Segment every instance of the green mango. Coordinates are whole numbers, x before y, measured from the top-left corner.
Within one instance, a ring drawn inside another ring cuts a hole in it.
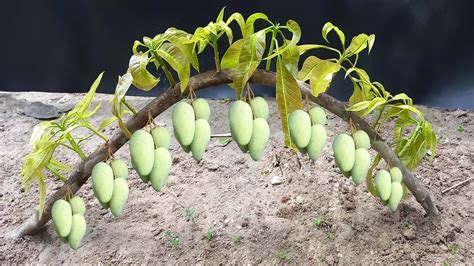
[[[205,99],[201,98],[198,98],[192,102],[192,106],[195,114],[195,119],[204,119],[208,121],[210,116],[210,107],[208,103]]]
[[[365,131],[361,130],[357,130],[354,134],[353,132],[353,138],[357,149],[362,148],[366,149],[368,150],[371,146],[370,139],[368,135]]]
[[[72,249],[77,250],[86,232],[87,227],[85,219],[83,215],[81,214],[76,214],[72,216],[72,224],[70,233],[68,236],[68,240],[69,244]]]
[[[395,211],[397,208],[403,196],[403,189],[402,185],[398,182],[392,182],[391,187],[391,193],[389,198],[388,199],[388,206],[390,210]]]
[[[150,174],[151,170],[153,166],[153,158],[154,144],[152,135],[145,130],[141,129],[134,132],[130,140],[129,145],[130,152],[132,165],[139,175],[145,176]]]
[[[111,162],[111,167],[113,171],[114,178],[119,178],[128,179],[128,168],[125,162],[126,161],[124,161],[120,159],[116,159]]]
[[[91,174],[92,178],[92,183],[94,194],[100,202],[104,202],[105,203],[109,202],[112,196],[113,190],[113,172],[111,166],[103,162],[98,162],[94,167]]]
[[[352,137],[348,135],[343,133],[336,136],[334,140],[332,145],[334,154],[335,162],[341,171],[346,172],[350,172],[354,164],[355,160],[355,145]]]
[[[316,125],[317,124],[321,125],[325,125],[327,121],[327,117],[325,112],[324,111],[321,107],[315,106],[316,107],[312,107],[309,111],[309,114],[311,119],[312,125]]]
[[[288,121],[290,137],[292,141],[297,147],[299,149],[305,149],[308,145],[310,141],[311,135],[311,118],[307,113],[302,110],[294,110],[290,115]]]
[[[190,146],[193,158],[198,161],[202,159],[210,141],[211,131],[210,125],[208,124],[207,120],[201,118],[201,119],[196,120],[194,139]]]
[[[351,177],[351,171],[342,171],[341,169],[341,173],[344,174],[342,175],[348,178]]]
[[[239,100],[231,105],[229,112],[229,123],[231,134],[233,138],[237,144],[243,146],[247,145],[250,141],[252,135],[253,127],[253,117],[252,110],[249,104],[243,101]]]
[[[371,165],[371,160],[369,152],[366,149],[360,148],[355,151],[355,161],[352,169],[351,172],[352,179],[356,185],[359,185],[366,177]]]
[[[261,97],[256,97],[250,100],[250,104],[253,114],[255,118],[259,118],[268,119],[269,113],[269,108],[267,103],[265,99]]]
[[[403,177],[403,175],[401,171],[398,167],[393,167],[390,169],[390,173],[392,182],[397,182],[402,183]]]
[[[146,176],[139,175],[139,176],[143,183],[148,183],[149,181],[149,176],[148,175]]]
[[[182,148],[185,153],[189,153],[191,151],[191,147],[190,146],[192,145],[187,146],[181,145]]]
[[[385,201],[389,199],[391,192],[391,186],[392,184],[390,175],[388,171],[384,170],[379,170],[375,177],[375,186],[379,196],[383,201]]]
[[[177,103],[173,109],[172,114],[172,118],[173,124],[174,134],[178,142],[183,146],[189,146],[192,142],[194,136],[195,128],[195,116],[194,111],[192,106],[185,102],[183,101]]]
[[[248,151],[248,145],[243,145],[245,146],[239,145],[238,146],[243,153],[247,153]]]
[[[307,147],[306,147],[308,154],[309,158],[312,160],[317,160],[326,145],[327,141],[327,135],[326,130],[323,125],[317,124],[316,124],[311,127],[311,136],[310,141]]]
[[[171,142],[171,137],[166,127],[154,127],[156,128],[152,129],[151,134],[153,138],[155,146],[155,149],[161,147],[168,149],[169,149]]]
[[[264,118],[256,118],[253,122],[253,130],[251,139],[248,145],[248,149],[251,157],[254,161],[259,161],[267,145],[269,140],[270,132],[269,126],[267,122]]]
[[[129,188],[126,179],[120,178],[118,178],[114,180],[114,188],[112,197],[109,203],[109,206],[112,213],[115,217],[118,217],[121,213],[126,202],[128,198],[129,192]]]
[[[108,209],[109,207],[109,203],[104,203],[99,201],[99,202],[103,209]]]
[[[172,159],[170,154],[168,150],[163,148],[157,148],[154,155],[155,159],[154,166],[149,178],[153,188],[159,192],[166,182],[172,165]]]
[[[60,199],[53,204],[51,212],[53,225],[54,228],[59,237],[67,237],[71,231],[72,219],[72,212],[70,204],[66,200]]]
[[[70,206],[71,206],[72,214],[80,214],[84,215],[86,210],[84,201],[81,197],[75,196],[71,198],[69,202]]]

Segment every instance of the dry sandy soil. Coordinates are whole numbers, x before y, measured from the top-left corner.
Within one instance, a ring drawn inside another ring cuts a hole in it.
[[[227,263],[368,263],[474,263],[474,181],[442,195],[444,189],[474,176],[473,162],[474,158],[474,113],[451,110],[420,107],[432,123],[439,137],[438,153],[432,165],[427,160],[415,172],[416,177],[427,187],[441,212],[442,222],[440,226],[433,226],[418,203],[411,197],[403,202],[396,213],[391,212],[367,192],[365,185],[356,187],[336,170],[329,144],[319,160],[315,162],[282,146],[282,136],[274,103],[271,99],[271,139],[263,159],[257,162],[252,161],[248,154],[242,154],[234,142],[224,147],[213,139],[202,162],[197,162],[181,150],[174,139],[171,149],[173,165],[167,186],[158,193],[148,185],[142,183],[133,170],[130,171],[130,196],[121,217],[115,219],[109,211],[102,209],[92,193],[90,182],[77,193],[86,200],[86,218],[88,229],[80,248],[76,252],[59,240],[49,223],[41,233],[16,240],[0,238],[0,264],[27,263],[55,264],[62,263],[204,263],[208,264]],[[2,236],[27,218],[36,206],[38,193],[35,185],[25,194],[19,173],[23,157],[31,148],[28,142],[33,126],[40,121],[22,114],[23,105],[29,101],[41,101],[63,107],[77,102],[81,95],[26,93],[1,93],[0,98],[0,177],[1,181],[0,232]],[[211,101],[212,113],[210,123],[214,133],[227,133],[227,112],[229,105],[223,101]],[[335,134],[347,130],[347,125],[335,116],[328,113],[329,142]],[[57,158],[74,166],[78,158],[61,150]],[[157,118],[156,122],[164,122],[171,131],[170,109]],[[115,156],[129,161],[128,145],[124,145]],[[50,178],[48,182],[49,194],[60,187],[62,183]],[[93,151],[100,140],[94,139],[83,146],[88,153]],[[131,98],[135,106],[143,106],[149,98]],[[103,108],[95,121],[110,115],[109,108]],[[275,175],[282,177],[282,184],[273,186],[270,182]],[[195,209],[192,221],[186,219],[186,209]],[[96,100],[111,99],[105,95],[97,95]],[[115,127],[104,131],[108,136],[114,132]],[[388,126],[382,134],[386,136],[391,131]],[[314,225],[315,218],[322,221],[319,226]],[[170,241],[169,232],[174,236],[176,241]]]

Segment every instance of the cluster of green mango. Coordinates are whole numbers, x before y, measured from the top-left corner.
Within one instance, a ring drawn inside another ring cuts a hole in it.
[[[382,170],[378,171],[375,177],[375,186],[378,194],[380,198],[392,211],[396,210],[403,196],[403,191],[402,182],[403,176],[401,170],[397,167],[391,167],[390,171]]]
[[[54,203],[51,211],[53,226],[56,232],[62,241],[69,244],[70,247],[75,250],[78,248],[85,234],[86,230],[86,222],[84,217],[85,211],[85,204],[82,198],[75,196],[68,201],[62,199],[58,200]]]
[[[202,159],[210,141],[211,133],[211,129],[208,122],[210,115],[210,107],[206,100],[199,98],[192,102],[192,105],[182,101],[176,104],[172,112],[172,117],[174,133],[177,140],[185,152],[191,151],[193,158],[198,161]]]
[[[171,138],[167,129],[163,127],[156,127],[151,130],[151,134],[144,129],[138,130],[131,137],[129,144],[132,165],[144,183],[150,182],[155,191],[160,191],[166,182],[172,165],[172,159],[168,149],[170,148]]]
[[[104,162],[99,162],[94,166],[91,174],[93,190],[94,194],[104,209],[109,208],[114,216],[118,217],[121,213],[128,198],[129,190],[127,181],[128,177],[128,168],[125,162],[120,159],[114,159],[110,165]]]
[[[327,133],[324,125],[326,124],[327,120],[326,114],[322,108],[316,106],[311,108],[308,113],[302,110],[296,110],[291,113],[288,120],[291,141],[296,145],[300,152],[304,154],[307,153],[310,159],[317,160],[325,147],[327,142]]]
[[[371,160],[368,150],[371,146],[369,137],[365,131],[361,130],[357,130],[352,136],[343,133],[336,136],[333,142],[333,149],[335,161],[336,164],[345,177],[352,177],[352,179],[356,185],[360,184],[367,175],[370,168]]]
[[[269,126],[267,122],[267,119],[269,115],[269,110],[268,105],[264,98],[260,97],[256,97],[250,100],[250,104],[241,100],[235,101],[231,106],[228,114],[230,130],[232,137],[235,140],[242,152],[246,153],[248,152],[253,160],[259,161],[268,143],[270,132]]]

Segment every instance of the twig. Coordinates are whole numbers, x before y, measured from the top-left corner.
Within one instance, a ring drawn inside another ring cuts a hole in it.
[[[465,180],[450,187],[442,191],[441,194],[444,194],[449,191],[466,184],[470,182],[470,181],[474,179],[474,178],[470,178],[466,180]]]

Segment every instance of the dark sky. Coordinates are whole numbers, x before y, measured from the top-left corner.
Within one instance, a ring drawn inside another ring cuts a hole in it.
[[[474,0],[432,0],[420,1],[400,0],[396,1],[382,0],[270,1],[171,1],[125,0],[21,1],[1,1],[0,31],[1,35],[0,48],[3,53],[3,63],[1,67],[0,90],[28,90],[75,92],[86,91],[100,71],[106,71],[100,92],[112,92],[118,76],[126,71],[133,41],[145,35],[152,36],[172,26],[193,32],[196,27],[205,25],[215,18],[222,6],[227,6],[227,14],[237,11],[246,16],[254,12],[264,12],[274,21],[284,23],[290,18],[300,23],[303,33],[302,43],[322,43],[321,28],[326,21],[331,21],[346,33],[346,40],[358,33],[375,33],[377,38],[370,56],[363,56],[359,64],[371,74],[372,79],[380,81],[393,93],[404,91],[413,97],[416,103],[455,108],[474,108]],[[339,75],[329,93],[346,100],[352,89],[351,84]],[[211,57],[200,59],[203,70],[210,69],[214,64]],[[207,96],[216,97],[233,93],[225,90],[206,92]],[[140,93],[137,89],[130,93]]]

